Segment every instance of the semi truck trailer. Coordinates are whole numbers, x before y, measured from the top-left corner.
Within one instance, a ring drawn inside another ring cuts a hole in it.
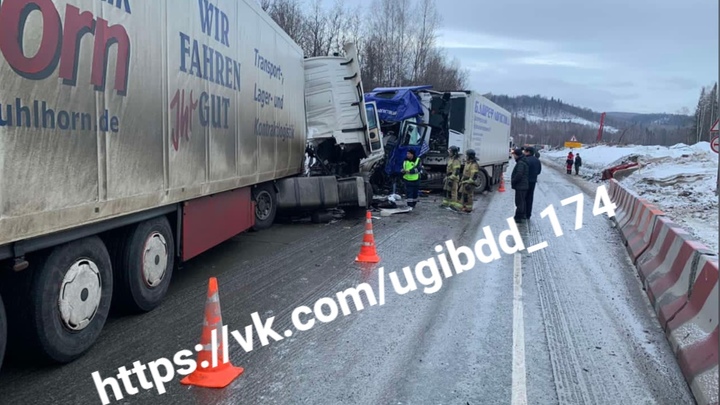
[[[398,178],[407,149],[412,149],[419,155],[426,170],[421,186],[430,189],[442,189],[448,161],[447,149],[451,146],[457,146],[462,156],[467,149],[474,149],[481,169],[481,176],[477,183],[477,191],[483,192],[500,183],[500,179],[508,164],[507,148],[510,141],[511,113],[474,91],[433,91],[430,86],[416,86],[414,87],[384,88],[373,89],[364,96],[366,101],[376,103],[379,116],[387,133],[385,159],[372,176],[374,186],[386,189],[391,181]]]
[[[365,177],[332,174],[314,175],[303,168],[308,156],[315,154],[318,140],[308,139],[308,117],[343,116],[320,131],[326,140],[343,135],[341,146],[354,152],[336,159],[352,166],[371,157],[381,134],[373,124],[375,111],[364,103],[357,56],[352,46],[346,48],[346,54],[317,59],[305,58],[300,47],[253,1],[171,0],[137,1],[57,0],[2,0],[0,10],[0,297],[0,365],[7,340],[31,348],[47,360],[65,364],[89,351],[100,334],[111,307],[127,312],[146,313],[161,305],[176,266],[243,232],[271,227],[278,210],[319,210],[336,207],[365,208],[369,203]],[[335,102],[309,112],[306,108],[306,96],[313,98],[319,88]],[[318,69],[326,71],[307,86],[305,77]],[[335,152],[337,142],[325,151]]]

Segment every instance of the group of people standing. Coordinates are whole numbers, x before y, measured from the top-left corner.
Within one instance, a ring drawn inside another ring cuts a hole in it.
[[[470,213],[473,209],[474,194],[477,186],[477,181],[481,175],[479,164],[477,162],[476,152],[472,149],[468,149],[465,154],[466,160],[463,169],[463,164],[460,158],[459,149],[457,146],[451,146],[448,150],[448,161],[444,187],[445,196],[440,207],[447,207],[460,212]]]
[[[515,203],[516,209],[514,218],[517,223],[529,220],[532,214],[533,199],[538,177],[542,169],[542,165],[535,150],[529,146],[524,148],[517,148],[513,150],[512,155],[516,162],[511,175],[511,187],[515,192]]]
[[[448,162],[444,185],[445,194],[441,207],[446,207],[461,212],[470,213],[473,209],[473,198],[478,179],[481,174],[475,151],[469,148],[465,154],[466,158],[464,165],[460,157],[459,148],[452,145],[448,150]],[[409,207],[413,208],[417,205],[422,171],[421,160],[413,150],[408,150],[403,166],[402,173],[406,191],[406,200]]]
[[[573,154],[571,150],[568,154],[566,161],[566,166],[567,174],[572,174],[572,169],[574,164],[575,170],[575,174],[577,175],[579,174],[579,170],[582,165],[582,160],[578,152],[577,156]]]
[[[458,147],[452,145],[448,150],[448,161],[444,187],[445,194],[441,207],[448,207],[457,211],[469,213],[473,211],[473,198],[478,178],[481,174],[475,151],[470,149],[465,152],[466,160],[463,167]],[[516,162],[511,175],[511,187],[515,192],[515,203],[516,209],[514,217],[516,222],[520,223],[531,218],[534,197],[538,176],[543,171],[538,152],[531,147],[515,148],[511,153]],[[403,163],[402,172],[406,190],[407,205],[414,208],[417,204],[422,170],[421,161],[414,151],[409,150]],[[573,164],[577,175],[582,164],[579,154],[575,155],[570,151],[566,161],[568,174],[572,174]]]

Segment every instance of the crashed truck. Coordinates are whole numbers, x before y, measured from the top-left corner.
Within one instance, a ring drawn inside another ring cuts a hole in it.
[[[27,349],[52,362],[67,363],[79,358],[92,347],[104,327],[111,306],[122,312],[147,313],[162,303],[176,266],[247,230],[270,228],[278,213],[319,211],[341,207],[364,210],[372,194],[365,177],[352,175],[361,164],[383,156],[382,140],[374,105],[364,103],[357,53],[351,44],[343,55],[307,59],[298,45],[252,0],[218,4],[210,0],[157,0],[142,2],[100,2],[88,0],[28,2],[5,0],[0,5],[4,33],[0,37],[0,294],[6,306],[0,300],[0,365],[9,338],[10,346]],[[314,166],[342,168],[342,176],[329,169],[317,176],[305,165],[309,157],[321,163]]]
[[[366,102],[376,104],[384,137],[385,156],[382,160],[374,162],[370,181],[376,193],[392,193],[400,183],[402,164],[408,150],[414,150],[421,158],[425,171],[421,178],[421,187],[430,190],[442,189],[448,161],[447,151],[450,146],[457,146],[462,156],[467,149],[474,149],[482,172],[476,190],[480,192],[492,190],[493,186],[500,183],[501,177],[508,165],[508,146],[511,140],[510,135],[511,113],[474,91],[434,91],[431,86],[415,86],[411,87],[377,88],[364,95]]]

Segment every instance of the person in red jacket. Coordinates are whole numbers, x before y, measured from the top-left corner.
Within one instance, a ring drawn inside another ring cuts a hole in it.
[[[572,170],[574,161],[574,156],[572,152],[571,150],[567,156],[566,165],[567,174],[572,174]]]

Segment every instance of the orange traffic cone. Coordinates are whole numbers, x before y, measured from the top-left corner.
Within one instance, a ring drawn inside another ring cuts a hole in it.
[[[372,225],[372,219],[371,212],[367,210],[366,219],[366,224],[364,236],[360,251],[356,259],[356,262],[371,263],[378,263],[380,259],[376,252],[373,232]]]
[[[183,385],[192,385],[209,388],[224,388],[245,371],[242,367],[235,367],[229,361],[225,362],[226,354],[222,351],[227,347],[224,341],[225,337],[222,332],[223,326],[220,307],[217,281],[215,277],[211,277],[209,282],[204,321],[200,344],[195,347],[198,352],[197,367],[195,371],[180,381]],[[215,365],[213,361],[213,345],[215,343],[217,359]],[[217,332],[214,340],[212,334],[212,330]]]
[[[504,176],[502,176],[501,179],[500,186],[498,190],[500,192],[505,192],[506,190],[504,184]]]

